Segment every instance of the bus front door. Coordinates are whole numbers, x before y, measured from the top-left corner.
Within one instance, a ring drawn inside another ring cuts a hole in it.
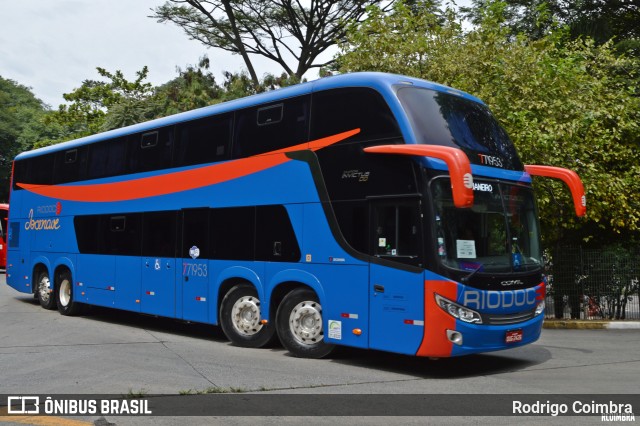
[[[370,263],[370,348],[406,354],[415,354],[423,338],[424,324],[424,273],[420,268],[421,250],[421,233],[419,199],[412,198],[388,198],[370,201],[370,218],[372,226],[371,249],[377,261]]]

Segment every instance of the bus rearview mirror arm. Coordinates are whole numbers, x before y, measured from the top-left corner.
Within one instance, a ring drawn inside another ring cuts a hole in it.
[[[585,216],[586,212],[586,197],[583,184],[577,173],[568,169],[558,167],[538,165],[525,165],[525,171],[533,176],[549,177],[561,180],[569,187],[573,201],[576,215],[579,217]]]

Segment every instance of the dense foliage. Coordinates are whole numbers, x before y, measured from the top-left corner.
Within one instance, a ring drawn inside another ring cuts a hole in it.
[[[440,24],[436,16],[399,3],[391,15],[372,8],[368,20],[353,28],[342,48],[338,69],[342,72],[375,70],[416,76],[462,89],[483,99],[492,109],[512,137],[525,163],[563,166],[578,171],[585,184],[588,202],[587,220],[573,219],[569,195],[557,184],[543,180],[536,181],[540,210],[545,233],[549,239],[563,238],[608,241],[623,233],[640,231],[640,94],[638,84],[639,61],[617,55],[610,42],[598,46],[590,39],[568,40],[565,32],[558,30],[536,40],[520,35],[514,37],[504,19],[505,3],[493,2],[485,8],[480,22],[470,31],[464,31],[457,13],[449,9]]]

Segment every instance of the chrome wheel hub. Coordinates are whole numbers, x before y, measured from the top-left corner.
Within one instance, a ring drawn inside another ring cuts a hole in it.
[[[43,276],[38,284],[38,289],[39,297],[44,303],[48,303],[49,300],[51,296],[51,291],[50,281],[49,277],[45,276],[44,277]]]
[[[295,306],[290,315],[290,329],[295,339],[300,343],[304,345],[314,345],[323,340],[322,311],[321,305],[317,302],[311,301],[304,301]]]
[[[255,296],[245,296],[238,299],[232,307],[231,317],[234,328],[242,335],[251,336],[259,332],[263,327],[260,321],[260,302]]]

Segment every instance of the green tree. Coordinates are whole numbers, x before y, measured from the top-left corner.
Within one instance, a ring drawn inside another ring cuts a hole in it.
[[[156,88],[154,97],[159,105],[159,115],[169,115],[210,105],[221,101],[223,96],[223,88],[217,84],[214,76],[209,70],[209,61],[208,57],[204,56],[199,61],[197,65],[189,65],[184,69],[177,68],[178,76],[172,80]]]
[[[158,106],[152,101],[153,85],[144,81],[148,74],[148,69],[145,65],[141,71],[136,72],[136,80],[128,81],[120,70],[112,73],[102,68],[97,68],[98,73],[109,81],[91,80],[85,80],[79,88],[63,96],[67,104],[60,105],[57,110],[51,112],[44,119],[45,124],[55,131],[52,137],[39,141],[36,146],[45,146],[144,121],[152,118],[156,115]]]
[[[347,27],[351,22],[363,20],[367,6],[382,3],[393,3],[394,0],[384,2],[380,0],[331,0],[304,2],[293,0],[171,0],[154,10],[154,17],[160,22],[172,22],[182,28],[190,38],[197,40],[208,46],[240,55],[243,59],[251,81],[256,87],[261,84],[250,55],[262,56],[280,65],[289,77],[299,80],[309,69],[322,67],[328,63],[317,62],[320,55],[343,38]]]
[[[369,19],[350,31],[338,62],[340,71],[376,70],[400,73],[423,78],[456,87],[478,96],[488,104],[512,137],[525,163],[563,166],[578,171],[585,184],[588,202],[587,220],[573,219],[571,204],[566,191],[554,182],[536,180],[540,212],[548,244],[559,238],[610,240],[622,233],[640,233],[640,151],[638,61],[615,55],[610,42],[597,46],[590,40],[566,41],[564,32],[554,33],[534,41],[525,36],[514,37],[505,23],[504,3],[495,2],[488,5],[477,28],[465,33],[460,25],[460,17],[452,10],[447,10],[445,22],[436,26],[433,14],[416,14],[400,3],[390,15],[372,8]]]
[[[566,25],[572,38],[588,37],[600,44],[615,38],[616,42],[624,40],[640,40],[640,6],[637,1],[617,0],[582,0],[578,1],[560,0],[504,0],[505,7],[504,11],[505,23],[510,29],[512,35],[525,34],[531,38],[537,39],[545,37],[556,25]],[[472,6],[461,8],[467,17],[477,24],[483,20],[483,12],[493,0],[472,0]]]
[[[9,182],[13,158],[19,153],[32,147],[35,141],[39,139],[45,131],[40,121],[45,113],[46,108],[42,101],[36,98],[30,89],[13,81],[0,77],[0,203],[8,200]]]

